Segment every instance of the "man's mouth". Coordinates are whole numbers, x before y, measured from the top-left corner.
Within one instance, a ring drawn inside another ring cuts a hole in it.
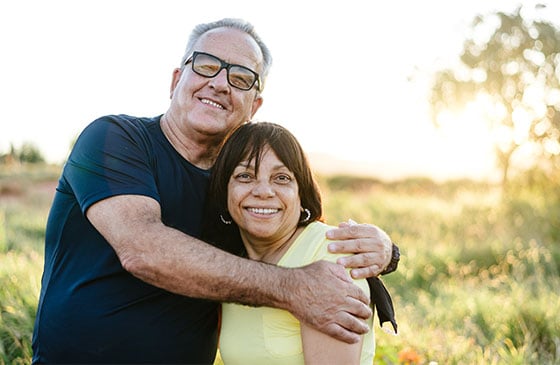
[[[222,105],[215,102],[211,100],[207,99],[203,98],[205,99],[200,99],[203,104],[207,104],[208,105],[213,106],[220,109],[224,109],[226,108]]]

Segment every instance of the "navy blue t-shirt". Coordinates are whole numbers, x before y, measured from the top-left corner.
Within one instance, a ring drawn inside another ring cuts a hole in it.
[[[102,117],[86,127],[78,139],[62,172],[47,223],[45,253],[45,264],[33,340],[33,363],[212,363],[216,354],[218,309],[217,303],[177,295],[145,283],[124,270],[111,246],[94,228],[86,218],[85,213],[92,204],[110,196],[125,194],[146,195],[160,202],[163,223],[195,237],[199,237],[209,172],[192,165],[176,152],[160,130],[160,117],[141,118],[119,115]]]

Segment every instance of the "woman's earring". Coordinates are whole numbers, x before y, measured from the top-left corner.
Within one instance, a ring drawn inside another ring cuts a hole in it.
[[[306,214],[306,217],[302,220],[300,221],[303,223],[307,222],[307,220],[308,222],[311,216],[311,213],[309,209],[305,208],[306,209],[302,209],[304,210],[301,212]]]
[[[222,222],[223,223],[227,225],[228,225],[232,224],[232,220],[226,220],[222,215],[221,213],[220,215],[220,219]]]

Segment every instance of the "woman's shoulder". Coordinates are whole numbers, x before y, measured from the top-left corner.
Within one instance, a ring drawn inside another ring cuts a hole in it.
[[[352,254],[334,253],[329,252],[328,245],[333,241],[326,238],[326,231],[337,227],[326,224],[322,222],[316,221],[308,225],[291,248],[284,257],[285,261],[278,263],[283,266],[287,266],[291,267],[302,266],[309,264],[313,262],[323,260],[331,262],[336,262],[338,258],[350,255]],[[365,279],[355,280],[356,284],[369,295],[369,288]]]
[[[302,266],[315,261],[326,259],[330,261],[337,260],[329,257],[331,255],[327,248],[330,241],[326,237],[326,232],[334,227],[328,225],[322,222],[317,221],[308,224],[285,255],[284,259],[290,259],[281,261],[279,264],[283,265],[284,263],[293,266]]]
[[[306,226],[302,234],[311,235],[317,235],[322,234],[321,238],[325,238],[326,241],[326,236],[324,235],[328,230],[336,228],[337,227],[332,226],[320,221],[315,221]]]

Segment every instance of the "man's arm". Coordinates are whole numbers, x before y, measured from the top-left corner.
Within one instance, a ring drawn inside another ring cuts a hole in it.
[[[369,300],[363,291],[353,284],[342,266],[325,262],[318,262],[302,268],[288,269],[241,258],[227,253],[163,224],[161,220],[159,203],[150,197],[134,195],[122,195],[105,199],[94,204],[86,212],[88,219],[113,247],[125,270],[144,281],[169,291],[187,296],[257,306],[269,306],[288,310],[301,321],[335,338],[350,343],[358,342],[361,334],[368,332],[368,327],[362,320],[372,315],[371,310],[367,305]]]
[[[352,268],[351,273],[352,277],[358,279],[377,276],[383,272],[391,262],[393,250],[393,245],[390,238],[383,230],[376,226],[368,224],[358,224],[350,220],[350,221],[339,224],[339,228],[331,230],[327,232],[327,238],[337,241],[329,244],[329,251],[335,253],[353,253],[355,254],[338,259],[338,263],[348,268]]]

